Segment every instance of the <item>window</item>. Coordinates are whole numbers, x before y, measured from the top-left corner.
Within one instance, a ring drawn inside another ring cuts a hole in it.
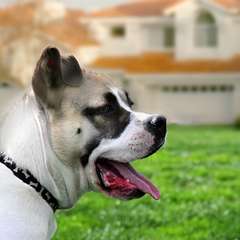
[[[174,47],[175,43],[175,32],[173,27],[166,27],[164,30],[164,46],[167,47]]]
[[[217,27],[216,22],[214,18],[210,13],[204,12],[199,15],[196,20],[196,31],[195,35],[196,45],[199,47],[216,47],[217,45]]]
[[[111,36],[114,37],[124,37],[125,35],[125,28],[122,26],[118,26],[116,27],[112,27],[111,30]]]
[[[162,88],[163,92],[185,92],[183,93],[190,92],[230,92],[234,91],[234,87],[231,85],[216,85],[204,86],[206,85],[200,86],[194,85],[192,86],[163,86]]]
[[[147,29],[147,42],[148,48],[153,49],[171,48],[173,47],[175,43],[174,38],[175,40],[175,32],[173,27],[164,27],[156,25],[154,27],[154,25],[152,26],[148,26]]]

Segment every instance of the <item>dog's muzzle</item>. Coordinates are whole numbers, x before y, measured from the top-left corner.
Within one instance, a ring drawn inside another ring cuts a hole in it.
[[[98,158],[95,164],[97,174],[100,181],[102,187],[101,191],[108,196],[114,198],[119,198],[123,200],[129,200],[142,197],[145,193],[150,194],[153,198],[157,200],[161,195],[160,191],[151,182],[135,169],[129,163],[114,159],[108,158]],[[165,142],[166,132],[166,119],[161,116],[156,115],[148,118],[143,122],[141,123],[148,134],[153,138],[151,146],[148,146],[148,150],[142,158],[146,158],[154,153],[162,147]],[[142,137],[138,139],[143,143],[138,142],[138,144],[146,144],[147,138]],[[135,151],[140,151],[140,148],[136,147]]]

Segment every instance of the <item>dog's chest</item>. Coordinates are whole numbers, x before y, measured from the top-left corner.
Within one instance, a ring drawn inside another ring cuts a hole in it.
[[[0,224],[0,239],[6,239],[3,237],[7,236],[11,239],[25,240],[28,239],[49,239],[55,231],[56,227],[56,223],[52,211],[44,201],[34,189],[21,181],[21,180],[15,177],[11,171],[2,164],[0,164]],[[46,225],[50,226],[46,232]],[[15,231],[13,231],[13,225]]]

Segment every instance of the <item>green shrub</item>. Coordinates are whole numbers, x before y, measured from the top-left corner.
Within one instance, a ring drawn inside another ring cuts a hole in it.
[[[234,125],[235,128],[240,130],[240,116],[236,118]]]

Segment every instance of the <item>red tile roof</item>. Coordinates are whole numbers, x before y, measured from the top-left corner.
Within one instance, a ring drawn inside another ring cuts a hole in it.
[[[14,5],[14,6],[3,8],[0,9],[0,25],[3,26],[24,25],[32,23],[34,18],[34,14],[36,9],[36,2],[29,2],[27,3]]]
[[[210,73],[233,72],[240,72],[240,55],[237,56],[229,60],[199,60],[179,61],[175,61],[173,53],[144,53],[138,56],[128,57],[104,57],[100,58],[90,65],[89,67],[99,68],[118,69],[125,69],[129,73]]]
[[[91,13],[86,16],[91,17],[132,17],[137,16],[141,17],[148,16],[158,16],[162,14],[164,9],[169,6],[176,3],[183,1],[184,0],[139,0],[141,1],[137,1],[130,3],[126,4],[115,7],[109,8],[95,12]]]
[[[68,9],[67,12],[66,18],[62,21],[53,22],[53,23],[41,26],[40,25],[40,30],[41,30],[45,33],[52,36],[61,41],[67,43],[72,46],[76,47],[82,45],[98,45],[98,43],[94,40],[89,37],[89,32],[88,28],[79,22],[79,17],[83,16],[83,12],[78,10],[72,10]]]
[[[233,8],[240,10],[240,1],[238,0],[209,0],[216,3],[220,5],[229,9],[235,9]]]
[[[135,1],[131,3],[120,5],[116,7],[109,8],[94,12],[87,15],[87,17],[95,18],[122,17],[135,17],[158,16],[162,14],[164,10],[185,0],[138,0],[140,1]],[[209,0],[229,9],[239,9],[240,11],[240,1],[238,0]]]

